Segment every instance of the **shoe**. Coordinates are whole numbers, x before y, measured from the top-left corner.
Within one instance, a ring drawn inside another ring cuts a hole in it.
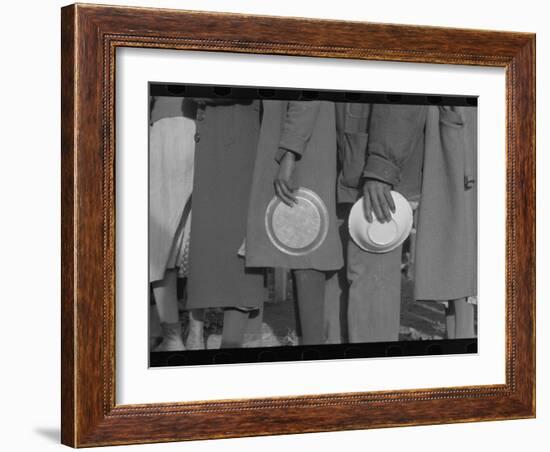
[[[196,331],[190,331],[187,337],[186,344],[185,342],[186,349],[191,350],[205,350],[205,343],[202,329]]]
[[[204,320],[200,320],[194,319],[190,313],[189,318],[187,337],[185,342],[186,350],[205,350],[204,329]]]
[[[161,326],[163,335],[162,336],[162,342],[152,350],[155,352],[168,351],[185,351],[185,346],[182,337],[182,331],[181,324],[178,322],[174,323],[162,323]]]

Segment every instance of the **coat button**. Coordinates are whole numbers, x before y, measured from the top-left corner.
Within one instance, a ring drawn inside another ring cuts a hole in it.
[[[199,133],[195,133],[194,137],[194,141],[198,143],[200,140],[200,135]]]

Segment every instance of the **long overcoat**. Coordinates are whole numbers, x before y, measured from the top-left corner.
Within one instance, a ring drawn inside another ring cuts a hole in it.
[[[258,307],[266,300],[263,269],[245,269],[243,257],[239,255],[239,250],[245,238],[246,230],[247,211],[260,126],[260,101],[236,101],[224,100],[217,104],[209,103],[199,105],[196,119],[197,125],[194,185],[192,199],[192,217],[189,256],[188,298],[187,308],[232,307]]]
[[[477,295],[477,110],[473,107],[453,107],[377,105],[372,108],[367,161],[364,177],[377,178],[398,187],[401,173],[415,147],[421,144],[424,148],[420,202],[418,214],[415,263],[415,298],[423,300],[448,300]]]
[[[336,133],[334,103],[322,101],[280,101],[263,101],[263,117],[254,172],[248,216],[246,246],[246,266],[251,267],[281,267],[293,269],[314,269],[324,271],[337,270],[343,266],[342,245],[337,231],[336,212],[336,187],[337,165]],[[322,199],[328,210],[329,222],[328,233],[323,243],[316,249],[305,255],[296,256],[284,253],[275,247],[268,238],[265,223],[265,214],[268,204],[275,195],[274,183],[279,167],[279,160],[286,151],[294,152],[297,156],[292,183],[295,188],[302,187],[312,190]]]
[[[426,135],[422,185],[422,193],[418,217],[415,271],[415,298],[425,300],[448,300],[477,295],[477,110],[472,107],[455,107],[454,109],[430,107],[427,114],[425,130]]]

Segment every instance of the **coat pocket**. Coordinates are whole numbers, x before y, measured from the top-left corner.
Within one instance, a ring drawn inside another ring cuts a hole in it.
[[[439,107],[440,117],[440,123],[443,129],[444,126],[455,128],[464,128],[464,121],[462,117],[459,112],[455,111],[452,107]]]
[[[440,134],[441,144],[446,164],[455,181],[457,186],[466,189],[470,188],[475,178],[472,148],[467,145],[466,135],[467,131],[465,127],[464,119],[460,113],[447,107],[440,108]]]

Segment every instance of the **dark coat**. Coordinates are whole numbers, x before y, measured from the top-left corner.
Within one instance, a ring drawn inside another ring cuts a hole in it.
[[[388,169],[376,167],[369,172],[366,167],[369,138],[369,130],[372,110],[376,110],[375,121],[383,115],[386,107],[382,105],[373,105],[366,103],[336,103],[336,121],[338,149],[338,168],[337,197],[338,203],[355,203],[362,195],[362,188],[365,177],[379,179]],[[391,167],[392,172],[391,183],[394,189],[398,191],[410,201],[418,201],[421,182],[421,169],[423,161],[424,145],[423,134],[407,148],[407,158],[401,162],[400,167]],[[382,124],[373,125],[381,137],[384,133],[380,127],[386,127]]]
[[[246,265],[252,267],[282,267],[294,269],[310,268],[324,271],[340,269],[343,265],[342,245],[337,231],[335,190],[336,180],[336,138],[334,104],[330,102],[318,101],[263,101],[263,118],[254,173],[248,218],[246,249]],[[267,206],[275,194],[273,182],[279,167],[279,159],[287,150],[296,153],[299,157],[296,163],[292,184],[296,187],[304,187],[317,193],[326,205],[329,216],[328,234],[321,246],[308,254],[299,256],[292,256],[277,249],[268,238],[265,225],[265,214]]]
[[[339,203],[354,203],[359,197],[359,191],[361,188],[363,172],[367,158],[368,130],[368,126],[371,108],[370,104],[360,104],[348,102],[336,103],[336,128],[338,144],[338,170],[337,195]]]
[[[235,306],[251,307],[260,306],[266,298],[263,271],[244,269],[244,259],[237,254],[245,238],[247,211],[260,125],[260,101],[240,103],[224,101],[223,105],[202,105],[197,112],[197,126],[194,185],[192,199],[192,217],[189,255],[188,308],[226,307]]]

